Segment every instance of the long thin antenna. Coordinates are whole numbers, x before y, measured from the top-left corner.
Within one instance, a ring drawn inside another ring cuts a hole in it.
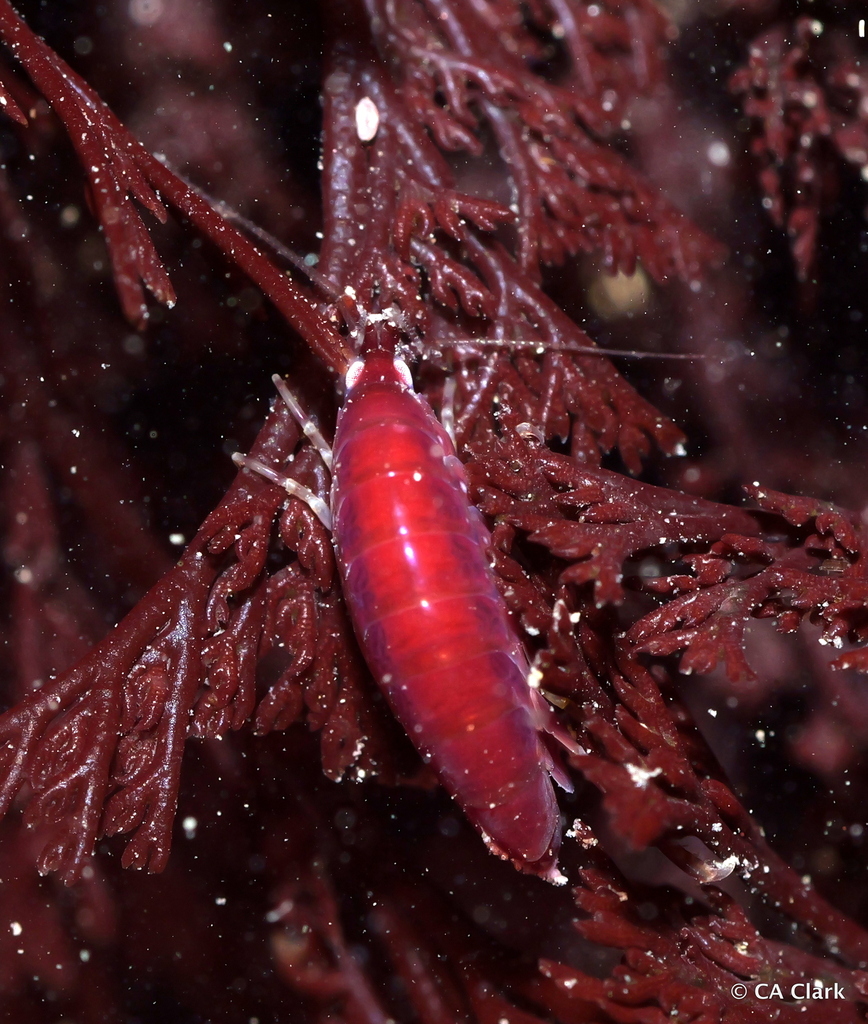
[[[341,289],[307,263],[306,259],[286,245],[270,233],[240,213],[224,201],[211,196],[200,187],[174,171],[187,187],[205,200],[224,218],[242,228],[288,262],[302,273],[327,296],[334,300],[339,300],[343,293]]]
[[[305,258],[287,246],[269,232],[244,216],[224,202],[206,197],[212,202],[219,213],[228,220],[238,225],[292,265],[301,272],[326,295],[337,302],[344,293],[341,289],[307,263]]]
[[[591,356],[595,355],[634,359],[657,359],[683,361],[705,360],[712,357],[707,353],[661,353],[627,349],[620,349],[541,340],[469,339],[436,339],[435,343],[445,348],[496,347],[511,348],[530,348],[541,354],[546,351],[562,351]],[[242,228],[301,272],[328,297],[335,301],[342,300],[347,293],[313,268],[306,259],[282,242],[268,231],[246,217],[223,201],[212,197],[191,182],[185,181],[187,185],[210,203],[220,215]],[[406,325],[396,319],[396,326],[407,333]],[[720,362],[730,362],[735,356],[719,357]]]
[[[661,359],[690,361],[710,359],[709,353],[673,353],[611,348],[594,346],[582,346],[575,343],[556,342],[549,340],[465,339],[450,339],[436,338],[433,342],[443,348],[474,348],[478,347],[497,348],[529,348],[534,350],[537,355],[549,351],[562,351],[591,356],[595,355],[620,357],[636,359]],[[733,360],[734,356],[719,357],[721,362]]]

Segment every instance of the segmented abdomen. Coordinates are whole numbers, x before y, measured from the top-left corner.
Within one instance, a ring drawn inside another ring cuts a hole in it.
[[[450,440],[424,401],[394,381],[357,383],[342,411],[335,436],[332,505],[336,545],[347,598],[359,642],[368,663],[399,721],[473,822],[488,836],[498,852],[529,862],[555,857],[558,814],[526,677],[527,664],[486,561],[487,530],[463,489],[463,473]]]

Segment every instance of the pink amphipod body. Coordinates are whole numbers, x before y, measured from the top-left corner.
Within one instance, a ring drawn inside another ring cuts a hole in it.
[[[468,500],[462,467],[451,440],[424,399],[413,391],[408,369],[391,355],[393,346],[375,342],[364,359],[355,361],[347,376],[347,399],[338,419],[333,449],[331,508],[333,534],[347,602],[360,648],[391,708],[413,742],[493,851],[556,882],[563,880],[556,865],[559,842],[559,815],[550,773],[565,781],[554,765],[543,733],[554,721],[550,707],[528,684],[528,663],[488,564],[490,537],[481,517]],[[375,324],[378,335],[395,328]]]

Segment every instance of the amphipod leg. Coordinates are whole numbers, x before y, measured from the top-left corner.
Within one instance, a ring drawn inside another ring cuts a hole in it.
[[[246,468],[258,473],[285,489],[287,493],[305,502],[328,530],[332,531],[332,517],[328,504],[311,490],[290,477],[277,471],[258,460],[237,452],[232,455],[233,462],[240,468]],[[305,434],[317,450],[327,468],[332,469],[332,450],[316,425],[305,412],[301,404],[288,388],[285,382],[279,375],[275,374],[272,379],[281,397]]]
[[[440,415],[440,422],[454,445],[456,445],[455,414],[455,400],[457,387],[455,377],[448,377],[444,380],[442,403]]]
[[[332,517],[328,504],[312,491],[292,478],[278,472],[257,459],[248,457],[236,451],[231,457],[236,466],[253,471],[265,477],[285,489],[287,493],[304,501],[331,533],[332,527]]]
[[[304,433],[311,441],[319,453],[326,467],[331,471],[332,467],[332,452],[331,448],[316,425],[306,413],[297,399],[288,388],[285,381],[276,373],[272,378],[272,380],[277,390]]]

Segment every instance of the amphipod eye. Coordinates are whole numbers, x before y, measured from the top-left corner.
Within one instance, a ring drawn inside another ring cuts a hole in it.
[[[364,360],[360,359],[355,359],[350,365],[345,376],[345,387],[347,395],[350,392],[357,382],[365,366]]]
[[[409,390],[413,390],[413,381],[411,371],[405,362],[397,356],[394,360],[394,367],[397,374],[404,386]]]

